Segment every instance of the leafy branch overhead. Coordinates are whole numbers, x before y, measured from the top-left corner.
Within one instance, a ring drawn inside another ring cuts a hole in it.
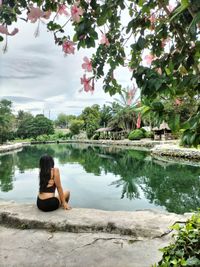
[[[175,1],[163,0],[111,0],[100,1],[91,0],[69,1],[38,0],[28,1],[2,0],[0,4],[0,41],[4,41],[6,50],[8,38],[18,33],[19,29],[11,27],[13,23],[20,19],[29,22],[39,24],[42,20],[46,25],[48,30],[53,33],[56,44],[60,46],[65,54],[74,54],[76,49],[96,47],[96,51],[90,59],[85,58],[83,62],[85,73],[81,79],[81,83],[85,91],[94,91],[95,81],[103,77],[104,81],[103,86],[104,91],[112,95],[121,92],[122,86],[117,79],[116,69],[125,67],[130,75],[130,79],[135,81],[141,92],[141,104],[149,102],[149,110],[161,119],[160,114],[166,121],[170,122],[176,112],[165,115],[167,110],[166,102],[184,101],[195,100],[194,112],[190,117],[188,122],[182,121],[177,115],[174,123],[170,123],[174,131],[181,128],[185,129],[183,143],[190,145],[198,145],[200,141],[200,122],[197,113],[199,109],[200,73],[200,0],[179,0]],[[74,36],[69,36],[68,23],[72,23],[74,30]],[[154,102],[163,107],[163,112],[151,108]],[[57,20],[59,16],[66,19]],[[90,77],[86,76],[89,72],[91,73]]]

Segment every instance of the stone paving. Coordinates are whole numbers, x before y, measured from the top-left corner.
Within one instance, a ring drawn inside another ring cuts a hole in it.
[[[192,214],[176,215],[178,214],[160,212],[152,210],[130,212],[120,211],[106,211],[91,209],[73,209],[69,211],[65,211],[62,209],[52,212],[46,213],[39,211],[34,204],[19,204],[12,202],[0,202],[0,266],[23,266],[32,267],[53,266],[84,267],[140,267],[149,267],[161,258],[161,254],[158,249],[168,244],[172,239],[172,233],[169,227],[176,222],[180,222],[184,223]]]

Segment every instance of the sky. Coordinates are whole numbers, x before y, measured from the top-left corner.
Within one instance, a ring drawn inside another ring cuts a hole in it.
[[[79,92],[81,88],[80,79],[83,75],[84,71],[81,67],[84,55],[90,58],[95,49],[84,49],[76,50],[74,55],[70,55],[64,56],[61,46],[55,46],[53,35],[47,31],[46,26],[40,23],[39,37],[35,38],[34,33],[37,28],[38,23],[27,23],[22,20],[13,25],[8,29],[12,30],[16,25],[20,31],[14,36],[8,36],[8,49],[6,53],[3,53],[3,43],[0,43],[0,99],[6,98],[12,101],[13,105],[13,111],[15,114],[19,110],[30,112],[34,115],[44,113],[45,116],[55,119],[59,113],[79,115],[85,107],[95,104],[103,105],[113,101],[109,94],[105,94],[102,88],[102,80],[97,82],[95,90],[93,94],[84,92]],[[127,68],[123,68],[116,73],[118,81],[125,87],[131,86],[130,77],[130,73]],[[70,24],[67,29],[70,35],[74,32]]]

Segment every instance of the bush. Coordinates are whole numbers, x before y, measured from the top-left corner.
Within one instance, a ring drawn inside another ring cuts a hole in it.
[[[145,137],[148,138],[153,138],[154,137],[154,133],[151,131],[146,131],[145,133]]]
[[[138,129],[140,130],[145,134],[147,131],[143,128]]]
[[[84,122],[85,121],[81,120],[75,119],[77,120],[72,120],[71,123],[70,128],[69,128],[71,132],[72,135],[76,135],[80,133],[81,129],[83,128]]]
[[[50,141],[65,140],[70,139],[71,137],[71,133],[67,133],[57,132],[57,133],[50,135],[41,135],[37,136],[35,140],[38,141],[43,142]]]
[[[36,137],[36,141],[42,142],[49,141],[49,136],[47,135],[40,135]]]
[[[172,228],[173,229],[178,231],[178,232],[175,236],[175,243],[171,244],[168,246],[160,250],[164,253],[163,254],[162,258],[156,266],[156,264],[153,266],[162,267],[172,267],[191,266],[195,267],[200,266],[200,212],[198,212],[198,213],[194,215],[187,221],[185,226],[182,228],[179,224],[175,224]]]
[[[135,129],[137,130],[133,130],[132,133],[131,131],[128,137],[129,140],[139,140],[145,137],[144,132],[140,129]]]

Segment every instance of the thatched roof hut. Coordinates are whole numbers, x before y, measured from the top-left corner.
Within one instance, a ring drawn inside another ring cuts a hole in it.
[[[171,131],[171,130],[166,122],[163,121],[160,125],[159,127],[155,127],[151,130],[156,131],[160,131],[164,130]]]
[[[163,121],[160,125],[159,127],[155,127],[151,130],[154,132],[154,140],[165,140],[172,139],[171,130],[169,126],[166,122]]]
[[[108,127],[104,128],[100,128],[95,131],[96,132],[109,132],[113,130],[113,128],[111,127]]]

